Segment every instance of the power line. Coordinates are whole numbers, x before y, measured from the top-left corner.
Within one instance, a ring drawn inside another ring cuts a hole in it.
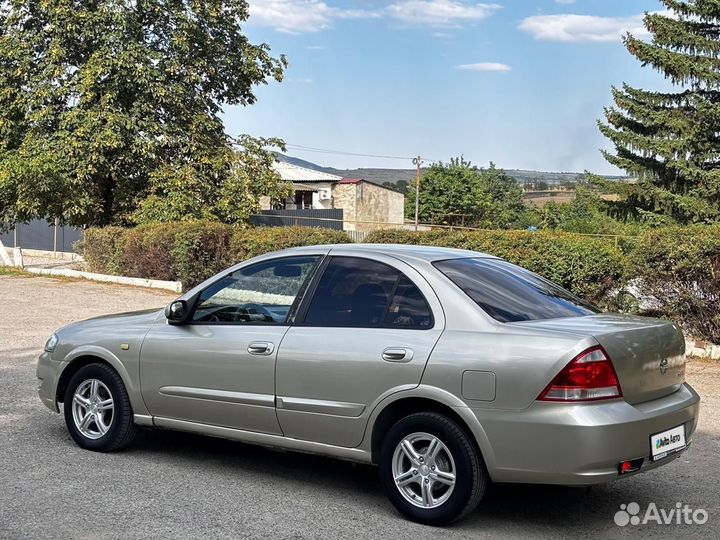
[[[343,155],[361,157],[367,157],[383,159],[390,159],[411,161],[415,158],[411,156],[395,156],[385,155],[369,154],[328,149],[286,143],[286,147],[289,149],[294,149],[299,151],[303,151],[330,154]],[[435,160],[424,158],[429,162],[435,162]]]
[[[306,152],[311,152],[329,154],[362,157],[366,157],[382,159],[390,159],[407,161],[411,161],[416,158],[413,156],[396,156],[386,155],[370,154],[364,153],[313,147],[304,145],[285,143],[285,147],[288,149]],[[423,161],[429,163],[435,163],[441,160],[427,158],[423,158]],[[240,145],[242,144],[233,138],[232,141],[234,145]]]

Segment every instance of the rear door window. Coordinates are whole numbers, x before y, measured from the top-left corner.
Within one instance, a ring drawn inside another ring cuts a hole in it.
[[[425,299],[419,289],[412,282],[408,277],[401,275],[398,281],[393,298],[389,306],[385,320],[385,325],[390,327],[423,328],[428,328],[432,326],[432,317],[430,309]]]
[[[465,259],[452,259],[433,263],[439,270],[461,289],[489,315],[500,322],[511,322],[591,315],[598,312],[596,308],[559,286],[529,271],[500,259],[482,258],[467,258]]]
[[[354,327],[430,328],[434,325],[430,309],[423,295],[410,279],[395,268],[380,262],[367,259],[351,257],[333,257],[325,269],[318,283],[302,324],[311,326]]]

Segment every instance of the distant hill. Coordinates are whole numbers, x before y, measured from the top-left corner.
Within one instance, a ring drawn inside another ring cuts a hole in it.
[[[551,172],[515,169],[505,169],[506,173],[520,183],[544,181],[550,184],[557,184],[569,181],[575,182],[584,177],[584,173],[572,172]],[[614,176],[606,175],[605,178],[609,180],[621,181],[626,179],[626,176]]]
[[[393,184],[398,187],[414,183],[416,173],[415,169],[364,168],[342,170],[330,167],[324,167],[308,161],[279,153],[275,153],[279,160],[291,164],[348,178],[358,178],[380,184]],[[565,182],[575,182],[584,174],[579,172],[551,172],[515,169],[505,169],[506,173],[520,183],[545,181],[549,184],[559,184]],[[621,181],[627,178],[623,176],[606,176],[607,179]]]

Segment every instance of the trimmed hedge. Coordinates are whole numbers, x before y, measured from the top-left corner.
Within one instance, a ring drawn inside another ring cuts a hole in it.
[[[663,228],[647,233],[641,237],[636,248],[628,259],[631,273],[637,280],[639,289],[651,299],[659,314],[669,317],[679,322],[693,335],[701,336],[715,343],[720,343],[720,225],[708,226],[676,227]]]
[[[638,305],[650,303],[652,308],[644,313],[671,318],[683,324],[688,332],[720,344],[720,226],[697,226],[681,228],[662,228],[616,243],[613,239],[558,232],[496,231],[454,231],[438,230],[426,232],[395,230],[376,231],[368,235],[366,242],[430,245],[468,249],[496,255],[536,272],[608,310],[639,310]],[[241,260],[265,253],[296,246],[351,242],[343,231],[303,227],[240,228],[213,222],[198,221],[147,225],[131,229],[112,227],[86,230],[83,246],[84,254],[90,270],[95,272],[156,279],[177,280],[187,289]],[[625,292],[642,297],[643,302],[636,302]]]
[[[77,251],[82,253],[89,266],[90,270],[106,274],[118,275],[121,274],[120,268],[121,242],[128,229],[120,227],[110,227],[86,229],[84,239],[75,243],[73,248]]]
[[[242,260],[260,255],[265,253],[299,246],[329,244],[348,243],[353,241],[342,231],[312,227],[265,227],[261,228],[238,229],[233,236],[231,249],[235,260]]]
[[[163,280],[180,281],[186,290],[238,262],[260,254],[296,246],[344,243],[350,242],[349,237],[341,231],[303,227],[287,227],[243,229],[215,222],[195,221],[144,225],[131,229],[112,227],[87,229],[82,247],[90,271],[102,273]]]
[[[473,250],[495,255],[533,271],[561,285],[579,296],[609,309],[616,309],[613,292],[623,286],[626,273],[626,259],[620,247],[611,239],[584,236],[570,233],[514,231],[457,231],[437,230],[425,232],[414,232],[398,230],[383,230],[370,233],[365,241],[373,243],[392,243],[430,245]]]

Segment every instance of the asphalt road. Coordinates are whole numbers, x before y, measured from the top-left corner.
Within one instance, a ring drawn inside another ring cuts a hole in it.
[[[163,293],[83,282],[0,276],[0,538],[330,538],[529,538],[720,538],[720,363],[691,363],[688,378],[703,397],[700,427],[692,446],[680,459],[656,471],[591,489],[511,485],[492,485],[479,509],[465,521],[441,530],[410,523],[399,517],[384,497],[374,468],[294,453],[274,451],[233,442],[158,430],[146,432],[130,449],[113,455],[83,451],[70,440],[61,417],[45,408],[36,396],[35,360],[49,334],[60,325],[99,314],[163,305],[171,298]],[[660,509],[671,510],[679,502],[709,513],[705,525],[616,525],[613,518],[620,506],[637,501],[643,514],[651,501]]]

